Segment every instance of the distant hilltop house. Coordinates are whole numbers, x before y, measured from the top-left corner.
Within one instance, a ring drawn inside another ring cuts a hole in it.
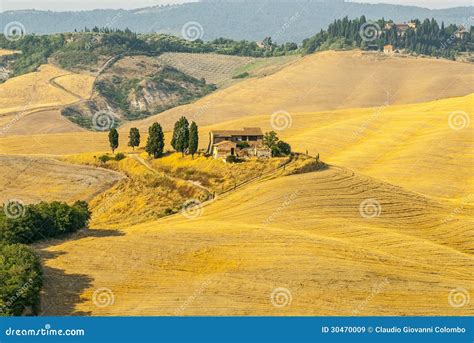
[[[465,28],[464,26],[460,25],[458,29],[454,34],[455,34],[456,38],[460,39],[464,39],[465,36],[469,33]]]
[[[252,157],[263,158],[267,158],[271,157],[271,150],[263,145],[263,139],[264,135],[261,129],[253,127],[254,128],[244,128],[241,130],[212,130],[209,134],[209,143],[207,153],[218,159],[224,159],[231,155],[242,158]]]
[[[403,36],[405,35],[407,30],[410,29],[414,29],[414,31],[417,27],[417,26],[416,22],[412,21],[411,21],[407,23],[399,23],[395,24],[394,22],[390,21],[385,24],[385,29],[388,30],[392,29],[394,26],[396,29],[397,33],[399,36]]]

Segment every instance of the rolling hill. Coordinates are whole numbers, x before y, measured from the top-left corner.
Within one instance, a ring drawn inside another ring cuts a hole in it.
[[[0,85],[0,137],[23,134],[57,132],[72,132],[83,131],[79,126],[73,124],[60,115],[60,110],[63,106],[83,101],[91,95],[94,78],[87,75],[71,73],[51,65],[43,65],[35,72],[12,78]]]
[[[152,186],[144,192],[142,184],[118,184],[104,192],[119,177],[111,171],[53,161],[52,156],[76,163],[110,150],[106,133],[70,130],[57,120],[57,109],[68,102],[84,101],[94,80],[44,65],[39,72],[12,79],[0,86],[8,95],[0,97],[7,108],[1,118],[18,118],[0,139],[0,186],[3,196],[24,198],[28,201],[87,198],[101,212],[93,218],[93,227],[67,239],[44,242],[34,245],[43,258],[45,281],[43,315],[458,315],[474,315],[472,303],[460,308],[449,305],[449,292],[459,288],[469,290],[474,287],[473,205],[474,180],[472,176],[474,137],[471,119],[474,107],[473,65],[432,59],[387,56],[353,51],[320,53],[305,57],[268,76],[245,80],[195,102],[122,127],[119,151],[132,152],[126,145],[129,126],[140,127],[143,147],[148,126],[158,120],[168,131],[181,114],[200,123],[200,147],[206,147],[209,130],[259,126],[265,131],[274,129],[294,150],[320,156],[329,168],[315,172],[260,180],[222,196],[201,208],[192,220],[180,213],[157,220],[152,212],[168,204],[156,194],[149,169],[188,181],[208,173],[215,174],[208,186],[215,190],[221,178],[228,178],[228,171],[217,167],[214,160],[167,157],[144,166],[136,153],[116,163],[151,182]],[[229,166],[232,175],[245,176],[241,166]],[[275,306],[274,293],[287,300],[286,306]],[[15,114],[32,99],[24,117]],[[28,85],[24,93],[14,91],[14,86]],[[164,189],[164,196],[173,197],[174,183],[171,190]],[[143,218],[131,218],[136,207]],[[248,173],[256,173],[255,165]]]
[[[44,305],[44,315],[287,315],[473,315],[473,305],[457,308],[449,306],[448,293],[459,286],[469,290],[474,286],[473,271],[474,266],[471,221],[461,215],[446,220],[451,210],[437,202],[395,186],[362,176],[340,167],[331,167],[324,171],[284,177],[254,184],[202,208],[202,215],[191,220],[180,214],[157,221],[113,231],[94,230],[71,241],[53,243],[36,247],[44,259],[46,283]],[[272,294],[280,292],[287,306],[272,306]]]
[[[91,200],[97,195],[106,190],[123,178],[121,174],[108,170],[69,164],[45,157],[18,156],[12,155],[0,155],[0,203],[4,203],[9,200],[14,199],[27,203],[36,203],[42,201],[50,201],[54,200],[72,202],[78,200]]]
[[[473,77],[474,73],[474,65],[426,58],[394,57],[357,51],[328,51],[310,55],[267,77],[246,80],[201,99],[192,104],[175,108],[145,120],[127,124],[124,129],[135,126],[145,130],[155,121],[159,121],[167,131],[172,129],[174,123],[180,116],[185,115],[202,126],[226,121],[232,119],[263,114],[271,114],[276,111],[297,112],[313,112],[346,108],[355,108],[399,104],[408,104],[470,94],[474,91]]]
[[[284,114],[278,116],[284,125],[279,133],[280,137],[291,144],[294,150],[303,152],[307,151],[314,156],[319,153],[323,161],[348,167],[360,172],[421,193],[441,198],[461,200],[474,192],[474,180],[472,175],[474,144],[474,129],[470,123],[474,107],[474,94],[466,96],[440,100],[418,104],[331,111],[315,113],[293,113],[288,116]],[[273,130],[271,115],[264,115],[240,119],[207,127],[206,130],[234,127],[259,126],[265,131]],[[200,141],[206,142],[205,131]],[[279,125],[277,118],[273,125]]]

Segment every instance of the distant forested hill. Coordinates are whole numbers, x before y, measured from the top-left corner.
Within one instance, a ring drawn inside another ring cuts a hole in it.
[[[12,11],[0,13],[0,26],[5,27],[10,22],[20,22],[25,28],[26,32],[42,34],[74,31],[90,27],[128,28],[137,33],[159,32],[181,35],[184,27],[189,30],[188,34],[207,40],[223,37],[234,39],[261,40],[269,35],[278,43],[291,41],[299,43],[304,39],[311,36],[337,19],[345,17],[357,18],[364,14],[368,20],[384,18],[400,22],[416,18],[433,18],[446,24],[470,24],[469,19],[473,12],[473,7],[460,7],[448,9],[434,10],[410,6],[378,4],[345,3],[341,1],[304,0],[294,1],[260,0],[258,1],[245,1],[227,2],[207,1],[170,6],[153,7],[136,10],[100,10],[76,12],[26,11]]]

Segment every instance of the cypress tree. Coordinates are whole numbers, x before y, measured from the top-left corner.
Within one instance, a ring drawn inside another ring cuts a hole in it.
[[[119,135],[118,131],[114,128],[113,128],[109,131],[109,135],[108,135],[110,146],[112,150],[112,153],[114,153],[115,149],[117,149],[119,145]]]
[[[198,134],[198,129],[197,124],[193,121],[190,126],[189,133],[189,154],[191,154],[193,159],[194,159],[194,154],[197,152],[199,139]]]
[[[188,149],[189,143],[189,123],[187,119],[183,116],[175,123],[171,145],[177,152],[181,152],[184,157],[184,152]]]
[[[140,134],[138,128],[131,128],[129,134],[129,141],[128,145],[132,147],[133,151],[134,149],[134,148],[139,146],[140,144]]]
[[[164,136],[162,128],[159,123],[154,123],[149,129],[149,134],[146,145],[145,150],[149,155],[155,158],[159,158],[163,155],[164,145]]]

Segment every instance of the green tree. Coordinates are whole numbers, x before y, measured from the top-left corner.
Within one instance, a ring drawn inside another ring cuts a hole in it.
[[[109,141],[112,151],[113,154],[116,148],[117,149],[119,145],[119,135],[118,131],[114,128],[112,128],[109,132]]]
[[[181,152],[184,157],[184,152],[188,149],[189,145],[189,123],[187,119],[183,116],[175,123],[172,140],[171,145],[177,152]]]
[[[149,134],[145,150],[149,155],[155,157],[153,158],[158,158],[162,156],[164,148],[164,136],[162,128],[159,123],[154,123],[149,129]]]
[[[277,148],[280,155],[290,155],[291,153],[291,146],[287,143],[283,141],[280,140],[276,145]]]
[[[139,128],[131,128],[129,134],[129,141],[128,145],[132,147],[133,151],[134,149],[134,148],[139,146],[140,144],[140,133],[138,129]]]
[[[274,148],[279,140],[279,139],[275,131],[269,131],[271,132],[266,132],[263,138],[263,141],[264,145],[271,149]]]
[[[190,126],[189,133],[189,144],[188,151],[190,155],[191,153],[193,160],[194,158],[194,154],[197,152],[199,139],[198,134],[198,128],[197,124],[193,121]]]
[[[40,259],[32,250],[25,246],[20,244],[15,244],[9,245],[4,242],[0,242],[0,271],[1,278],[0,279],[0,316],[20,316],[24,311],[28,307],[32,309],[33,314],[37,315],[40,309],[40,293],[42,285],[42,273]]]

